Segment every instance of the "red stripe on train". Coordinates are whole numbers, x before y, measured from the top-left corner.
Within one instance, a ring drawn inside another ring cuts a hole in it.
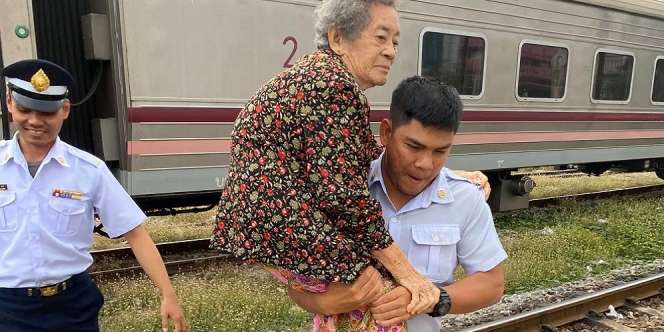
[[[498,110],[490,111],[467,108],[463,117],[463,121],[472,122],[490,122],[500,121],[505,122],[550,121],[664,121],[664,112],[658,113],[647,113],[625,112],[616,113],[602,112],[552,112],[533,109],[528,111],[518,110]],[[213,108],[201,107],[131,107],[129,111],[128,121],[133,123],[146,122],[234,122],[241,109],[237,108],[223,108],[217,107]],[[371,121],[379,121],[388,116],[388,111],[371,111]]]
[[[454,141],[454,145],[477,144],[533,143],[549,142],[592,141],[627,139],[664,139],[664,130],[642,130],[638,131],[596,131],[574,132],[517,132],[495,133],[463,133],[457,134]],[[162,140],[128,141],[128,154],[133,155],[190,154],[223,153],[230,153],[231,139],[189,139],[187,140]]]

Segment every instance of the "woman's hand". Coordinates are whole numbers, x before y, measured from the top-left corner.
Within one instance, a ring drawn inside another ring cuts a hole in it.
[[[455,170],[454,173],[459,176],[467,179],[475,184],[483,190],[485,195],[485,199],[488,200],[491,192],[491,187],[488,181],[488,177],[480,171],[467,171]]]
[[[440,295],[440,290],[425,277],[414,271],[415,272],[398,278],[396,277],[398,283],[410,291],[411,295],[411,300],[406,309],[410,315],[416,315],[432,311],[433,306],[437,303]]]
[[[294,302],[307,311],[323,315],[331,315],[345,313],[357,309],[364,308],[376,301],[383,295],[383,283],[379,272],[374,268],[369,265],[362,273],[352,284],[337,282],[331,283],[326,291],[322,293],[314,293],[288,288],[288,295]]]
[[[408,313],[415,315],[429,311],[438,300],[440,291],[427,279],[418,273],[416,269],[412,266],[400,248],[394,243],[381,250],[376,250],[371,253],[390,272],[397,282],[409,290],[412,296],[411,302],[407,306]]]

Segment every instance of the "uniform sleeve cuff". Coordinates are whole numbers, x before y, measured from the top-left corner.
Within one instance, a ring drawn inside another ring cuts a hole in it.
[[[479,272],[486,272],[494,268],[508,257],[506,251],[502,250],[495,255],[489,259],[484,261],[479,264],[474,264],[471,266],[463,266],[464,270],[468,275],[473,274]]]

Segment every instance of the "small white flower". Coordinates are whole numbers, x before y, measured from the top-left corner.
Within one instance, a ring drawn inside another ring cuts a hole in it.
[[[608,318],[620,320],[620,319],[624,319],[624,316],[616,311],[613,305],[609,305],[608,310],[609,308],[609,312],[605,314]]]
[[[554,233],[553,229],[550,228],[550,227],[547,227],[543,228],[540,232],[542,233],[540,234],[547,235],[552,235]]]

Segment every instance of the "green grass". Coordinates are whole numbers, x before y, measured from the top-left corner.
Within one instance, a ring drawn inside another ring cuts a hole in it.
[[[189,331],[299,331],[308,326],[310,315],[290,302],[283,288],[266,273],[254,267],[240,267],[227,265],[193,275],[176,276],[173,281],[188,321]],[[159,298],[156,290],[147,278],[135,280],[104,283],[99,286],[107,299],[100,316],[101,331],[137,332],[160,331]]]
[[[548,209],[536,209],[500,216],[495,220],[504,245],[510,257],[506,264],[507,278],[507,292],[512,293],[557,285],[567,281],[576,280],[586,276],[600,273],[630,263],[664,258],[664,197],[660,194],[637,198],[632,197],[577,204],[570,203],[558,208]]]
[[[598,275],[615,268],[664,257],[664,194],[652,194],[647,196],[618,198],[583,203],[567,202],[556,208],[526,210],[498,216],[495,223],[510,258],[506,262],[507,293],[514,293],[550,287],[592,275]],[[188,318],[191,331],[302,331],[307,329],[310,317],[290,301],[281,287],[259,268],[224,265],[205,272],[175,277],[174,283]],[[159,326],[158,315],[158,300],[156,289],[145,279],[101,284],[107,300],[101,315],[102,331],[157,331]],[[174,240],[173,234],[184,234],[190,238],[210,236],[214,210],[203,214],[178,216],[167,221],[153,218],[148,222],[148,228],[157,241]],[[606,186],[618,184],[625,186],[644,185],[643,179],[657,183],[662,181],[652,178],[651,174],[623,174],[592,178],[548,179],[562,190],[573,185],[572,193],[587,190],[588,186]],[[175,228],[191,228],[195,229],[191,232]],[[633,177],[640,178],[632,182],[627,181]],[[600,184],[588,184],[597,180]],[[163,227],[162,221],[166,222],[168,227]]]
[[[149,217],[143,225],[150,234],[155,243],[173,241],[193,239],[210,237],[214,226],[214,218],[217,212],[214,208],[206,212],[181,214],[173,216],[169,216]],[[123,238],[117,239],[110,239],[99,236],[95,236],[92,246],[93,250],[105,249],[126,246]]]
[[[652,171],[645,173],[627,173],[609,174],[596,177],[555,178],[540,176],[532,176],[537,185],[531,194],[531,198],[537,198],[586,192],[616,188],[637,186],[664,183],[664,180],[659,179]],[[149,217],[144,225],[155,242],[165,242],[210,237],[214,224],[214,217],[216,213],[216,208],[202,213],[191,213],[172,216]],[[96,236],[93,243],[93,249],[104,249],[127,246],[123,239],[112,240]],[[535,169],[523,169],[520,171],[526,171]]]

